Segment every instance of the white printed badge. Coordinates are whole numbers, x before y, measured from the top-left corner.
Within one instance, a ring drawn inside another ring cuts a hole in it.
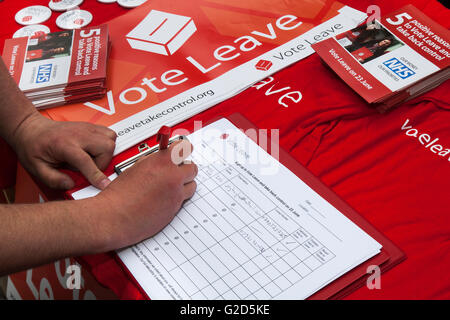
[[[42,35],[47,34],[51,31],[50,30],[47,26],[39,24],[35,24],[37,25],[32,25],[23,27],[18,30],[14,33],[13,38],[28,37],[37,37]]]
[[[76,8],[83,3],[84,0],[51,0],[49,3],[50,10],[51,9],[55,11],[64,11],[71,10]]]
[[[40,5],[37,5],[28,7],[22,9],[16,13],[15,18],[16,22],[23,25],[29,25],[38,24],[44,22],[49,19],[51,15],[51,11],[48,7]]]
[[[83,10],[74,10],[68,11],[62,14],[56,19],[56,25],[62,29],[68,29],[68,30],[81,28],[87,26],[92,20],[93,16],[89,11]]]
[[[122,6],[122,7],[129,8],[134,8],[139,6],[145,3],[148,0],[117,0],[118,4]]]

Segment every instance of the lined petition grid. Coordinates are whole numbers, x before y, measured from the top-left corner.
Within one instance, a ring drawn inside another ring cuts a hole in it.
[[[295,221],[291,219],[283,210],[261,192],[244,176],[205,143],[201,143],[195,147],[201,150],[193,152],[192,159],[199,164],[199,172],[196,180],[198,185],[197,193],[184,206],[171,223],[160,233],[136,246],[138,250],[145,251],[145,255],[158,261],[189,298],[196,299],[270,299],[275,298],[286,289],[301,281],[315,270],[333,259],[335,255]],[[207,165],[201,165],[211,154],[216,161]]]

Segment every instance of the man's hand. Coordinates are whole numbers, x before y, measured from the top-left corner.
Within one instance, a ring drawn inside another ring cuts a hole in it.
[[[100,253],[129,246],[154,235],[168,224],[179,210],[184,200],[190,198],[195,191],[196,185],[193,180],[197,173],[197,165],[182,163],[192,150],[189,141],[184,141],[167,149],[146,157],[127,170],[116,179],[104,190],[94,197],[75,201],[52,201],[41,204],[26,204],[0,205],[0,243],[8,243],[0,247],[0,276],[34,267],[67,257]],[[181,157],[177,157],[179,149],[182,145],[186,147]],[[172,154],[176,160],[172,162]]]
[[[169,149],[160,151],[146,157],[124,172],[103,191],[93,199],[96,209],[91,210],[95,215],[96,229],[105,244],[104,249],[109,250],[121,248],[136,243],[152,236],[165,227],[172,220],[184,201],[193,195],[197,186],[194,180],[198,171],[197,166],[191,162],[185,164],[184,160],[192,153],[192,146],[187,140],[172,144]]]
[[[58,171],[58,167],[68,165],[81,171],[91,183],[104,191],[95,197],[77,201],[50,202],[43,204],[30,204],[0,205],[0,242],[9,244],[0,248],[0,276],[67,257],[104,252],[133,244],[153,235],[169,223],[178,211],[184,200],[192,196],[197,186],[193,180],[197,173],[197,167],[193,164],[181,164],[191,151],[189,142],[181,142],[177,146],[188,145],[188,150],[179,157],[178,152],[173,152],[176,161],[172,161],[171,153],[176,150],[176,145],[147,157],[133,166],[108,186],[110,182],[100,170],[105,168],[111,160],[115,145],[116,134],[107,128],[85,123],[56,122],[43,117],[38,113],[33,105],[20,91],[15,82],[9,75],[8,70],[0,58],[0,136],[14,148],[22,164],[33,174],[52,187],[68,189],[74,186],[74,182],[66,175]]]
[[[52,188],[67,189],[74,187],[74,181],[68,176],[57,169],[65,165],[79,170],[89,181],[93,185],[100,189],[106,188],[110,181],[101,171],[106,168],[111,160],[115,146],[116,133],[108,128],[87,123],[77,122],[60,122],[47,119],[36,112],[25,119],[15,130],[12,143],[22,165],[35,176]]]

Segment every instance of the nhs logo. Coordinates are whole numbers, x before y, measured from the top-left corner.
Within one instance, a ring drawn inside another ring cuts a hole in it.
[[[398,76],[403,79],[405,79],[415,74],[416,73],[405,65],[396,58],[392,58],[382,63],[384,65]]]
[[[43,65],[38,66],[38,70],[36,79],[36,83],[40,83],[49,82],[52,68],[52,64],[47,64]]]

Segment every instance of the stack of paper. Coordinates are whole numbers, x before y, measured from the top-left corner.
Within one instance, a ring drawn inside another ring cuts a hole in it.
[[[83,102],[103,97],[106,92],[106,68],[110,44],[107,25],[102,26],[44,34],[33,37],[14,38],[6,41],[3,56],[10,73],[16,81],[19,87],[38,109],[78,102]]]
[[[425,15],[411,4],[383,17],[378,21],[364,23],[353,29],[313,45],[314,49],[320,56],[344,81],[370,104],[375,106],[381,113],[403,102],[413,98],[439,85],[450,78],[450,32],[446,29]]]

